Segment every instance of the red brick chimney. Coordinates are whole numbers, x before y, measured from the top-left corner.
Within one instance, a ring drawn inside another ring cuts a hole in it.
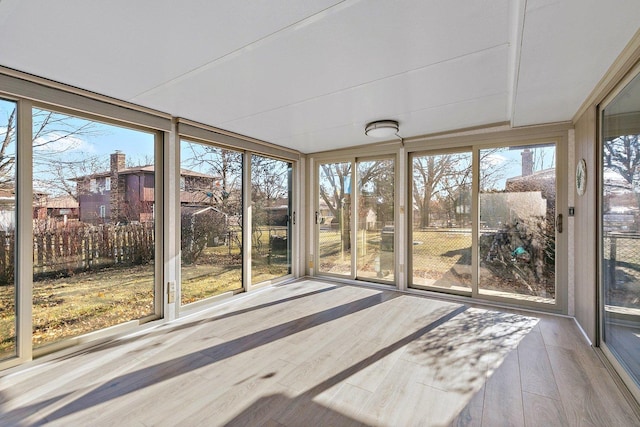
[[[521,153],[522,159],[522,176],[528,176],[533,174],[533,152],[528,148],[527,148]]]
[[[110,165],[110,169],[112,174],[124,169],[125,165],[126,155],[117,149],[111,156]]]
[[[110,202],[110,218],[112,223],[118,223],[122,218],[124,203],[124,193],[125,189],[124,180],[120,180],[119,172],[125,169],[126,159],[126,155],[117,149],[110,157],[110,173],[111,187],[109,204]]]

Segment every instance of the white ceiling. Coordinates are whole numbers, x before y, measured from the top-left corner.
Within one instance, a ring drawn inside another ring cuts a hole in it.
[[[373,142],[363,134],[366,122],[390,118],[400,121],[400,135],[407,137],[505,122],[518,126],[569,120],[640,26],[640,0],[372,0],[350,1],[324,0],[112,0],[108,2],[89,2],[85,0],[0,0],[0,65],[5,66],[308,153]]]

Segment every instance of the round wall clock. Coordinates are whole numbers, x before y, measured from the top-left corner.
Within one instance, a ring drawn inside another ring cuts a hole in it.
[[[576,188],[577,192],[580,196],[584,195],[586,190],[587,179],[586,160],[582,159],[578,161],[576,168],[576,177],[575,175],[576,183]]]

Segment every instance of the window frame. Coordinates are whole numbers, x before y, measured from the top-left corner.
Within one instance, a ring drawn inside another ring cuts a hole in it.
[[[33,109],[41,109],[151,134],[154,140],[155,163],[162,166],[163,144],[163,137],[158,128],[166,128],[170,121],[145,112],[132,110],[61,90],[44,86],[0,73],[0,98],[16,102],[18,111],[16,126],[18,131],[16,160],[16,261],[15,265],[16,297],[16,356],[0,361],[0,370],[16,366],[40,356],[87,341],[112,336],[117,331],[126,331],[148,322],[162,318],[164,313],[162,302],[162,241],[156,238],[154,260],[154,313],[148,316],[96,331],[87,334],[69,338],[38,348],[34,349],[32,343],[33,250],[32,207],[33,194],[32,139],[32,117]],[[162,204],[162,188],[157,184],[162,182],[162,169],[158,168],[159,180],[156,181],[156,203]],[[162,223],[162,218],[155,220],[155,234],[159,237]],[[65,104],[63,100],[70,100],[73,104]],[[149,127],[144,122],[154,125]]]
[[[615,99],[636,77],[640,76],[640,62],[629,70],[625,75],[602,100],[596,107],[597,134],[596,139],[596,164],[597,172],[588,176],[587,186],[591,182],[595,182],[596,223],[596,252],[597,256],[596,267],[596,279],[597,285],[595,306],[596,322],[595,346],[602,352],[613,369],[636,400],[640,402],[640,385],[632,377],[617,356],[615,351],[609,348],[603,338],[605,327],[605,314],[604,275],[606,270],[603,264],[604,255],[603,240],[604,235],[603,228],[603,222],[602,195],[604,187],[603,172],[604,164],[602,155],[604,142],[604,111]]]

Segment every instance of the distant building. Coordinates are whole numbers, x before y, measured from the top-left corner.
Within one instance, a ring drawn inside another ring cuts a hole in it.
[[[124,152],[117,151],[110,156],[110,170],[76,178],[80,221],[91,223],[121,223],[138,222],[143,223],[153,221],[154,215],[155,189],[155,170],[153,165],[126,167],[126,157]],[[206,206],[212,204],[215,196],[219,191],[219,181],[216,177],[185,169],[181,169],[180,186],[180,199],[181,205],[195,205]]]
[[[51,219],[65,224],[70,220],[79,220],[79,203],[75,198],[69,195],[51,197],[47,195],[40,195],[40,197],[34,197],[34,204],[33,209],[34,213],[33,218],[35,220],[42,220]]]

